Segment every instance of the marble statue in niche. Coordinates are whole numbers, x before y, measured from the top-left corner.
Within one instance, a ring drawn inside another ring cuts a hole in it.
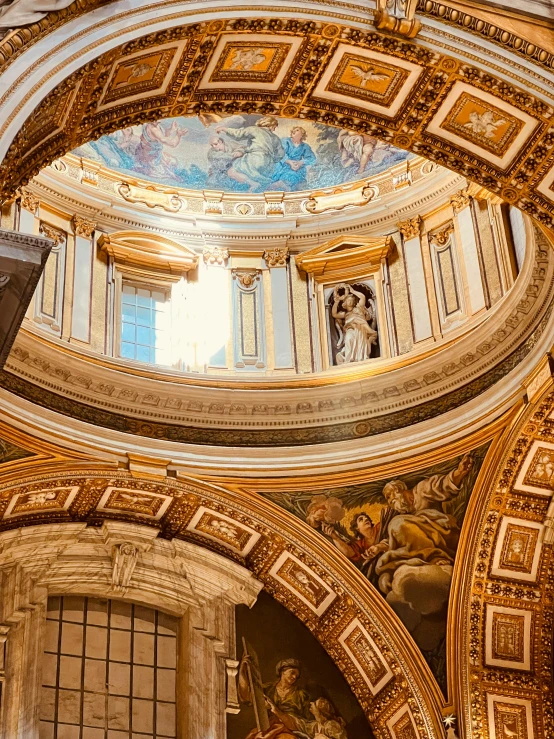
[[[344,364],[366,360],[379,355],[375,292],[368,283],[349,284],[341,283],[335,285],[328,298],[328,306],[330,307],[329,328],[333,364]]]
[[[262,592],[253,608],[239,606],[236,611],[237,649],[240,662],[237,680],[237,691],[241,708],[238,714],[228,716],[228,739],[295,739],[373,739],[373,735],[360,707],[341,673],[309,630],[294,616],[267,593]]]

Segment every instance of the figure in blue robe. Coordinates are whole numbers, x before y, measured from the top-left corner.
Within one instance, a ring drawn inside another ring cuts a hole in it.
[[[316,156],[310,146],[305,142],[306,132],[304,128],[297,126],[292,128],[290,137],[282,139],[282,145],[285,153],[282,159],[277,163],[273,175],[273,189],[292,190],[300,190],[306,184],[307,172],[307,167],[316,163]]]

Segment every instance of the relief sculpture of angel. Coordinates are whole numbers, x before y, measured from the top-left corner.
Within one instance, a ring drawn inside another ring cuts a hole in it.
[[[337,352],[336,358],[338,364],[362,361],[370,358],[372,347],[377,342],[378,336],[375,309],[372,301],[367,298],[364,292],[356,290],[353,286],[345,284],[338,284],[334,289],[331,313],[338,333]]]

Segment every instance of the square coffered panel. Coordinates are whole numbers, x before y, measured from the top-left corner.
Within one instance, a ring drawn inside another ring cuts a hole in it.
[[[409,62],[373,51],[369,51],[345,44],[340,44],[326,70],[314,90],[313,97],[320,99],[348,105],[356,104],[360,108],[367,109],[391,118],[395,116],[413,88],[423,70],[418,66]]]
[[[149,52],[140,51],[117,60],[113,65],[99,108],[109,107],[140,98],[156,96],[164,93],[178,66],[185,52],[188,42],[184,41],[155,49]]]
[[[502,169],[506,169],[521,150],[538,124],[537,120],[522,111],[494,96],[462,82],[456,82],[428,126],[426,131],[489,162]]]
[[[239,82],[242,88],[277,92],[286,77],[292,62],[304,39],[287,36],[260,34],[226,34],[221,37],[210,62],[198,86],[199,90],[236,88]]]
[[[554,445],[550,443],[541,441],[534,441],[527,453],[515,482],[516,489],[526,492],[533,493],[538,495],[552,497],[554,478]]]

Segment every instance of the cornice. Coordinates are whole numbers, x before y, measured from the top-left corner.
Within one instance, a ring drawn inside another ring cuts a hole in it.
[[[185,240],[191,247],[201,250],[206,242],[226,244],[241,242],[246,245],[258,243],[262,245],[270,239],[283,238],[293,252],[306,249],[325,240],[330,240],[345,233],[375,235],[394,232],[396,221],[418,213],[423,215],[467,184],[465,178],[440,168],[440,183],[437,187],[437,176],[428,176],[401,191],[388,193],[367,206],[322,216],[308,218],[307,222],[291,217],[273,220],[255,218],[248,226],[256,231],[253,236],[244,231],[244,221],[233,220],[227,223],[228,233],[220,227],[226,226],[224,217],[218,216],[217,220],[218,226],[212,230],[213,219],[206,216],[201,218],[163,213],[158,216],[148,212],[142,213],[136,208],[131,219],[119,210],[113,211],[108,206],[112,200],[104,198],[104,193],[82,186],[83,200],[70,196],[65,189],[61,178],[52,178],[48,169],[35,178],[29,188],[46,205],[67,212],[68,216],[77,211],[90,219],[95,219],[100,229],[107,233],[122,230],[141,230],[162,235],[172,239]],[[169,228],[167,224],[172,221],[177,225],[181,221],[180,228]],[[52,184],[60,181],[60,190],[56,190]],[[265,226],[268,230],[267,235],[259,235]],[[423,186],[429,189],[422,193]],[[401,195],[405,202],[399,201]]]

